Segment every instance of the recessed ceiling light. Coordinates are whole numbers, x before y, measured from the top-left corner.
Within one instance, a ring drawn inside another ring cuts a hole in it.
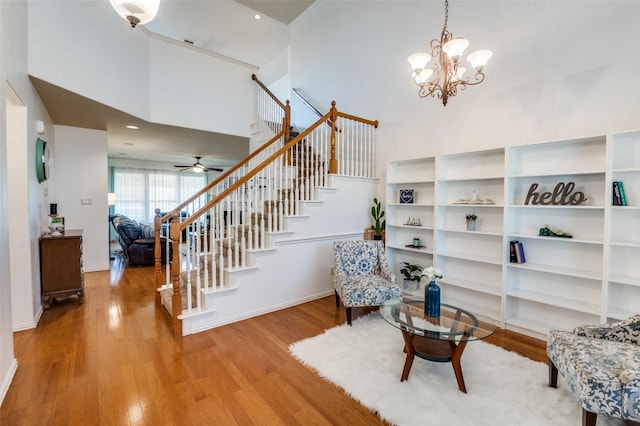
[[[140,129],[139,128],[139,127],[135,125],[126,125],[126,128],[136,130]]]
[[[254,17],[256,20],[260,20],[261,19],[261,15],[256,13],[254,16]]]
[[[124,142],[123,144],[127,146],[133,146],[136,144],[129,142]]]

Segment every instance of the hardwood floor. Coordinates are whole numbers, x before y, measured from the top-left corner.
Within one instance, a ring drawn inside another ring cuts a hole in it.
[[[115,258],[111,271],[85,273],[85,302],[79,306],[74,298],[56,301],[43,315],[37,328],[15,333],[14,342],[19,367],[0,410],[0,425],[252,425],[332,424],[365,425],[385,424],[381,420],[333,385],[323,380],[288,354],[290,343],[315,335],[346,320],[345,308],[336,309],[333,296],[183,338],[173,338],[168,316],[154,305],[153,268],[126,267],[120,258]],[[544,342],[508,332],[498,331],[488,341],[539,361],[546,361]],[[402,366],[390,366],[400,374]],[[354,319],[362,313],[355,310]]]

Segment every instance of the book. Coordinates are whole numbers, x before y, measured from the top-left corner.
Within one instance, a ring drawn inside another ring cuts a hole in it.
[[[521,242],[517,242],[516,247],[516,254],[518,259],[518,263],[525,263],[526,261],[523,244]]]
[[[612,184],[613,185],[612,190],[612,205],[613,205],[617,206],[622,205],[622,200],[620,195],[619,186],[617,181],[613,181]]]
[[[629,205],[627,203],[626,195],[624,189],[623,183],[622,181],[618,181],[617,184],[618,184],[618,188],[621,200],[621,204],[619,205],[625,206]]]
[[[516,248],[515,244],[518,242],[513,240],[511,241],[510,242],[510,263],[518,263],[517,260],[516,252]]]

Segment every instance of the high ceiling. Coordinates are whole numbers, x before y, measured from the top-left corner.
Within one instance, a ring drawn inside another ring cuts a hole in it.
[[[167,162],[179,164],[193,164],[195,155],[203,157],[202,163],[208,166],[231,166],[248,154],[248,139],[243,137],[150,123],[40,80],[32,78],[33,83],[55,124],[108,131],[108,151],[109,157]],[[157,18],[145,26],[149,31],[178,40],[188,40],[196,46],[260,67],[265,64],[288,45],[288,25],[314,1],[310,0],[162,0]],[[129,124],[139,125],[140,130],[129,130],[124,127]],[[261,15],[261,19],[255,19],[256,12]]]

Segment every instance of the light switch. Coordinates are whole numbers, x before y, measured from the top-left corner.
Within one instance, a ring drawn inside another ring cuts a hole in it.
[[[81,205],[92,205],[92,199],[81,199]]]

